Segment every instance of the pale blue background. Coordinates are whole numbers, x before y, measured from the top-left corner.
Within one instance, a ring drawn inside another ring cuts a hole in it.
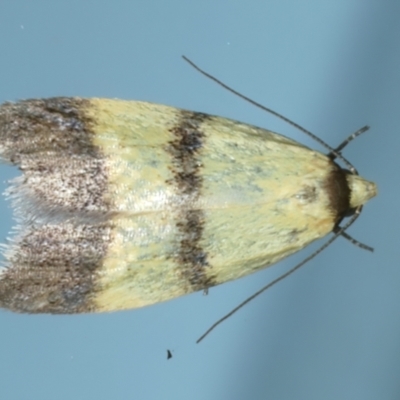
[[[211,289],[208,297],[198,293],[149,308],[106,315],[56,316],[29,316],[0,311],[0,397],[7,400],[122,399],[308,399],[400,399],[400,241],[399,237],[400,109],[400,1],[396,0],[226,1],[221,0],[121,1],[57,1],[1,0],[0,9],[0,100],[66,95],[115,97],[146,100],[226,116],[281,132],[320,149],[300,133],[221,89],[188,66],[180,57],[183,53],[230,85],[310,129],[334,146],[365,123],[373,128],[344,152],[364,176],[378,183],[380,195],[365,207],[363,215],[349,231],[354,237],[375,247],[373,255],[339,239],[331,248],[228,320],[199,346],[193,342],[213,322],[253,292],[310,253],[314,246],[274,267],[247,278]],[[10,205],[1,199],[1,243],[12,226]],[[1,166],[1,183],[17,173],[11,167]],[[173,359],[166,361],[166,349],[173,350]]]

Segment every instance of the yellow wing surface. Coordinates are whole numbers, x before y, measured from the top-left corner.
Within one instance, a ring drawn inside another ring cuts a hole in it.
[[[101,99],[52,98],[3,104],[0,108],[0,155],[2,159],[19,166],[24,174],[14,181],[8,192],[13,202],[19,222],[17,233],[5,250],[6,263],[0,274],[0,306],[21,312],[71,313],[112,311],[149,305],[239,278],[276,262],[329,233],[348,211],[364,203],[376,194],[376,185],[346,172],[325,155],[278,134],[224,118],[143,102]]]

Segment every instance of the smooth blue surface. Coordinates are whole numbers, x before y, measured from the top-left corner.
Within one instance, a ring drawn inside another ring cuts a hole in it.
[[[0,377],[2,398],[39,400],[90,399],[289,399],[307,400],[400,399],[400,241],[399,237],[400,107],[400,3],[396,1],[225,1],[219,0],[181,1],[22,1],[3,0],[0,4],[0,101],[61,95],[111,97],[151,101],[229,117],[280,132],[316,148],[321,149],[297,131],[239,99],[202,77],[180,58],[183,53],[228,84],[308,128],[334,146],[365,123],[371,125],[372,130],[351,144],[344,153],[365,177],[378,183],[379,196],[365,206],[363,215],[350,230],[352,236],[375,247],[373,255],[341,239],[297,273],[283,281],[227,321],[198,346],[193,342],[208,326],[249,295],[311,252],[315,245],[276,266],[242,280],[211,289],[208,297],[199,293],[145,309],[104,315],[59,316],[29,316],[0,311]],[[12,226],[10,205],[1,199],[1,243]],[[1,182],[6,180],[17,171],[1,165]],[[167,361],[167,348],[173,351],[173,358]]]

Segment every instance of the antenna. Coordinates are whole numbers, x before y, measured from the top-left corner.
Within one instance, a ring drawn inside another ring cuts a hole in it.
[[[182,58],[187,62],[194,68],[202,74],[227,90],[248,102],[265,111],[275,116],[291,125],[295,127],[313,139],[324,147],[336,158],[340,159],[349,169],[352,173],[358,175],[358,173],[354,166],[345,158],[341,155],[340,151],[350,142],[357,136],[369,129],[368,126],[362,128],[348,137],[337,149],[333,148],[324,141],[317,136],[300,125],[279,113],[259,103],[240,93],[227,85],[215,77],[206,72],[199,67],[193,62],[185,56],[183,54]]]
[[[198,71],[202,74],[227,90],[259,108],[277,117],[298,129],[319,143],[329,151],[328,157],[332,159],[338,158],[347,166],[352,174],[359,175],[354,166],[344,157],[342,156],[341,151],[352,141],[357,137],[368,130],[369,126],[365,126],[348,136],[337,148],[333,148],[320,138],[303,127],[277,112],[257,102],[238,92],[221,81],[203,70],[185,56],[181,57]],[[219,325],[251,301],[280,281],[292,274],[305,264],[316,256],[329,246],[340,236],[342,236],[358,247],[373,252],[373,248],[358,241],[353,238],[345,232],[355,221],[359,216],[362,210],[362,205],[354,210],[354,214],[351,218],[343,227],[337,226],[333,229],[334,235],[327,242],[322,245],[313,253],[301,262],[266,285],[245,300],[213,324],[196,342],[197,344],[201,341]]]

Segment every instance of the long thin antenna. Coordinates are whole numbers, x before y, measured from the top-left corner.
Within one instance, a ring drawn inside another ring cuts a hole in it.
[[[277,112],[251,99],[230,87],[212,75],[203,70],[184,55],[181,57],[199,72],[227,90],[259,108],[279,118],[298,129],[319,143],[324,147],[330,151],[330,152],[327,156],[333,159],[338,158],[344,162],[349,169],[354,175],[358,175],[358,171],[356,169],[347,159],[342,156],[341,151],[345,147],[353,140],[360,135],[368,130],[370,126],[365,126],[348,136],[338,147],[334,149],[317,136],[298,124]],[[342,236],[355,245],[366,250],[373,251],[371,247],[355,240],[349,235],[342,232]]]
[[[199,67],[193,62],[185,56],[183,54],[182,58],[198,71],[202,74],[227,90],[233,93],[246,101],[267,112],[279,118],[298,129],[313,139],[327,149],[332,154],[337,158],[341,160],[349,169],[352,173],[358,175],[357,171],[353,165],[335,149],[329,145],[324,141],[314,134],[298,124],[288,118],[273,110],[261,104],[238,92],[221,81],[215,77],[203,70]],[[352,138],[345,143],[345,145],[352,140]],[[343,146],[339,149],[341,149],[345,146]]]
[[[360,135],[370,129],[368,125],[366,125],[350,135],[338,146],[335,148],[335,152],[338,153],[340,153],[343,148],[344,148],[352,141]],[[333,154],[331,156],[335,154],[333,152]]]
[[[185,56],[181,57],[199,72],[227,90],[259,108],[277,117],[298,129],[313,139],[324,147],[330,151],[328,155],[332,160],[338,158],[346,165],[352,174],[359,175],[354,166],[341,154],[341,150],[359,135],[367,131],[369,127],[365,126],[349,136],[335,149],[330,146],[324,141],[303,127],[277,112],[257,102],[238,92],[213,76],[203,70]],[[309,261],[320,253],[329,246],[340,236],[342,236],[354,244],[366,250],[373,251],[373,248],[357,241],[345,232],[355,221],[359,216],[363,207],[361,206],[355,209],[354,214],[346,224],[342,227],[338,226],[333,229],[334,235],[317,250],[298,264],[271,282],[266,285],[249,297],[228,313],[217,321],[199,338],[196,343],[201,341],[220,324],[231,316],[236,312],[265,291],[280,281],[292,274]]]
[[[371,247],[363,243],[362,243],[355,239],[346,232],[343,231],[340,233],[342,237],[349,241],[354,245],[364,250],[366,250],[372,252],[375,250]],[[333,231],[335,233],[337,233],[340,229],[340,227],[336,227]],[[361,213],[362,207],[360,207],[359,213]]]
[[[200,336],[196,343],[198,343],[201,341],[219,325],[251,301],[270,288],[285,278],[292,274],[309,261],[320,253],[334,242],[344,231],[350,227],[360,215],[361,207],[356,210],[354,214],[351,218],[344,226],[339,229],[337,233],[333,236],[317,250],[294,267],[289,270],[280,276],[263,287],[245,300],[213,324],[204,334]]]

